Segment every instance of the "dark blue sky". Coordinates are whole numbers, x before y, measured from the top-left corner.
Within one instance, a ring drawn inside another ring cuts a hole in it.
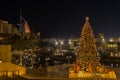
[[[98,36],[98,33],[104,33],[106,37],[120,37],[120,1],[118,0],[95,0],[97,1],[91,0],[2,0],[0,3],[1,3],[0,8],[0,19],[8,20],[9,22],[13,23],[17,23],[19,20],[19,14],[20,8],[22,11],[22,15],[28,22],[31,28],[34,32],[40,31],[42,37],[62,37],[66,38],[67,37],[74,36],[79,37],[80,35],[83,24],[84,24],[85,16],[89,16],[90,18],[90,22],[96,36]]]

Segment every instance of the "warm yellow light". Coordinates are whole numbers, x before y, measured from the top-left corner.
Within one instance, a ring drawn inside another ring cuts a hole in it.
[[[24,24],[25,33],[31,33],[29,26],[26,20]]]
[[[4,38],[0,37],[0,41],[1,40]]]
[[[70,42],[69,40],[69,44],[72,44],[71,40]]]
[[[102,42],[105,42],[105,39],[102,39]]]
[[[1,64],[3,62],[1,61],[0,61]]]

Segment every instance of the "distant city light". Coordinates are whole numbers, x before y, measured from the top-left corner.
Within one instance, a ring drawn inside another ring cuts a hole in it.
[[[45,58],[46,61],[50,60],[50,58]]]
[[[68,40],[71,41],[71,39]]]
[[[61,43],[62,46],[64,44],[62,40]]]
[[[3,62],[1,61],[0,61],[1,64]]]
[[[58,42],[55,42],[55,45],[58,45]]]
[[[105,39],[102,39],[102,42],[105,42]]]
[[[69,40],[69,44],[72,44],[71,40],[70,42]]]
[[[120,42],[120,37],[119,40]]]
[[[1,40],[4,38],[0,37],[0,41]]]
[[[113,39],[111,37],[110,42],[113,42]]]

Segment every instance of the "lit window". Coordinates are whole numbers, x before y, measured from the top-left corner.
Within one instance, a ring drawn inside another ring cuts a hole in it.
[[[108,44],[108,47],[111,48],[114,46],[112,44]]]
[[[4,38],[0,37],[0,41],[1,40]]]
[[[118,56],[117,52],[116,55],[117,56]]]
[[[0,61],[1,64],[3,62],[1,61]]]
[[[117,46],[114,44],[111,46],[115,48]]]
[[[111,56],[113,56],[113,53],[111,51]]]
[[[119,40],[120,42],[120,37]]]
[[[70,42],[69,40],[69,44],[72,44],[71,40]]]
[[[120,57],[120,52],[119,55]]]
[[[108,44],[108,47],[110,47],[110,44]]]

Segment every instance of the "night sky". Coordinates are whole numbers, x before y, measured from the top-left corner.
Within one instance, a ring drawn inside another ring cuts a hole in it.
[[[89,16],[90,18],[90,22],[95,34],[95,36],[98,36],[98,33],[104,33],[106,37],[112,38],[113,37],[120,37],[120,0],[95,0],[97,1],[93,0],[4,0],[0,1],[0,19],[6,20],[10,22],[11,23],[17,24],[19,22],[19,18],[20,8],[22,11],[22,15],[28,22],[30,27],[33,32],[41,32],[41,36],[44,38],[47,37],[66,38],[73,36],[79,37],[81,32],[81,30],[85,20],[85,16]]]

